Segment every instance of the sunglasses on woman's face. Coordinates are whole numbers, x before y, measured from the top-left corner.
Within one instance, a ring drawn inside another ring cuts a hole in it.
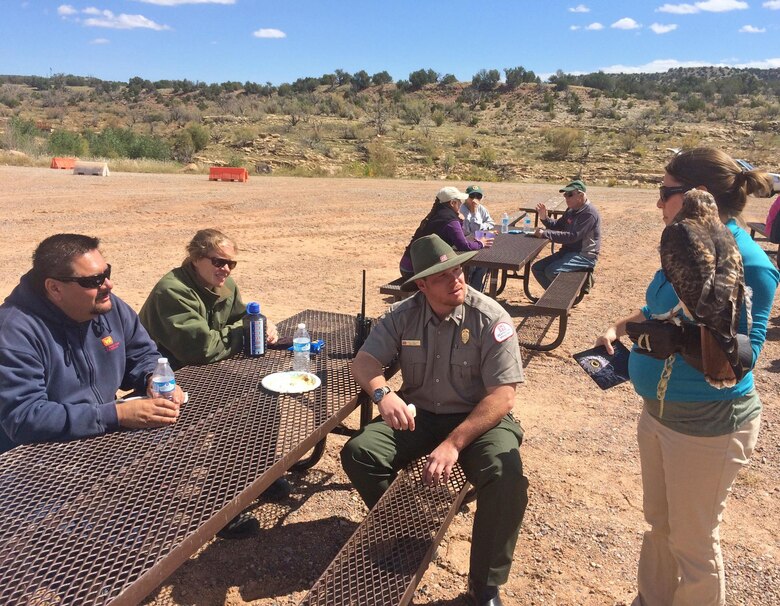
[[[659,194],[661,201],[665,203],[670,197],[677,194],[684,193],[692,188],[689,186],[663,186],[663,185],[659,187]]]
[[[483,195],[481,194],[470,194],[469,197],[473,199],[480,200],[482,199]]]
[[[217,268],[223,268],[226,264],[231,271],[237,266],[237,261],[223,258],[215,257],[208,257],[210,260],[213,266]]]
[[[74,282],[83,288],[88,289],[96,289],[103,285],[106,279],[110,279],[111,271],[111,265],[107,264],[106,270],[100,274],[92,276],[66,277],[53,277],[52,279],[63,282]]]

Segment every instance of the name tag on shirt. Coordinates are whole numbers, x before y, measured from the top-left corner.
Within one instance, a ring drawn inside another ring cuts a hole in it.
[[[402,346],[410,346],[417,347],[421,346],[421,341],[419,340],[402,340]]]

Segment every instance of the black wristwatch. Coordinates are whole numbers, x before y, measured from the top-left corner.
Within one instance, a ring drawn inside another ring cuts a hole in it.
[[[386,385],[384,387],[378,388],[374,390],[372,395],[372,399],[375,404],[378,404],[387,394],[391,392],[391,388]]]

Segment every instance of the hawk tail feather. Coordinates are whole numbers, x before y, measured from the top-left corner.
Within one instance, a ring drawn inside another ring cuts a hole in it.
[[[701,326],[701,347],[703,372],[706,380],[709,384],[718,389],[729,388],[735,386],[737,381],[733,367],[739,362],[736,338],[727,339],[719,338],[706,327]]]

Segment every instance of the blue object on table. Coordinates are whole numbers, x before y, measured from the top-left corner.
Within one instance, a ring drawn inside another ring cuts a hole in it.
[[[509,230],[509,232],[507,233],[514,234],[522,234],[523,232],[523,230]]]
[[[319,339],[315,341],[311,341],[310,346],[310,353],[314,354],[315,353],[320,353],[325,344],[324,340]],[[293,347],[291,345],[288,349],[288,351],[293,351]]]

